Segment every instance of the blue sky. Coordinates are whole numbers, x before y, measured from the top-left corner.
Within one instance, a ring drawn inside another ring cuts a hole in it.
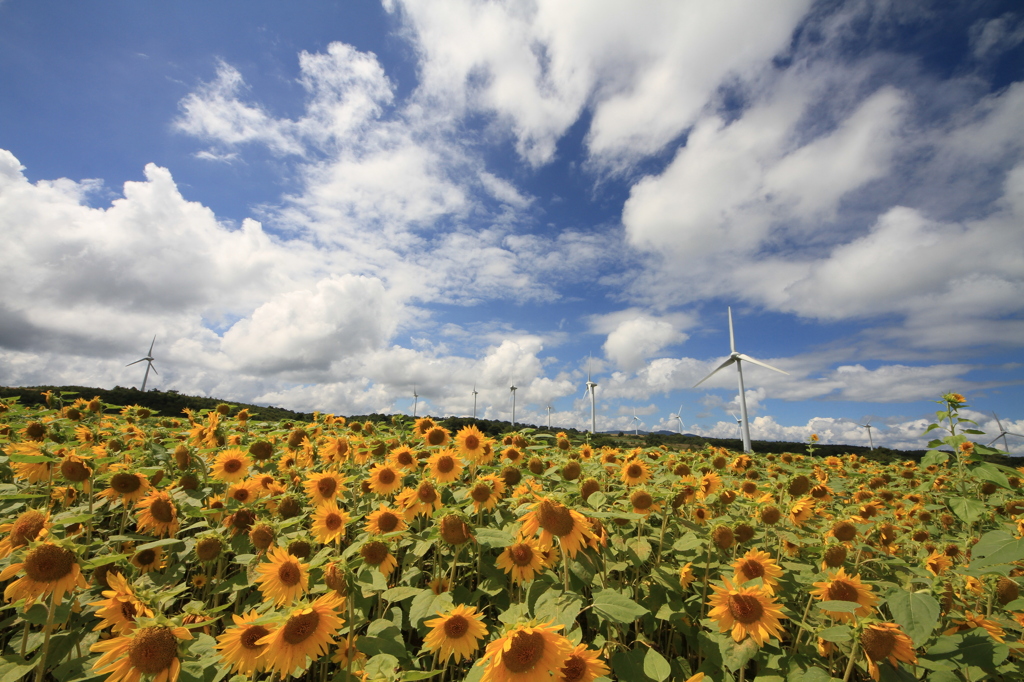
[[[996,437],[995,411],[1009,430],[1024,433],[1024,18],[1014,2],[649,2],[369,2],[82,3],[6,0],[0,8],[0,236],[0,384],[139,385],[142,371],[124,364],[141,357],[156,334],[156,388],[336,413],[409,412],[415,387],[423,414],[469,414],[476,384],[480,416],[508,419],[510,383],[517,384],[517,420],[545,423],[585,428],[590,412],[583,395],[588,366],[598,384],[599,429],[629,428],[635,410],[645,429],[676,428],[679,407],[686,432],[735,437],[736,379],[731,371],[691,388],[728,354],[727,306],[732,306],[739,350],[790,372],[745,371],[753,438],[868,443],[863,421],[871,419],[875,443],[914,449],[941,392],[964,392],[981,427]],[[1024,455],[1024,438],[1010,439],[1011,450]]]

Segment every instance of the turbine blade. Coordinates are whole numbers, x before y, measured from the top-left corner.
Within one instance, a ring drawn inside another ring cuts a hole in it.
[[[153,348],[155,344],[155,340],[156,336],[154,335],[148,355],[152,355]]]
[[[731,365],[736,361],[735,357],[731,356],[722,363],[708,375],[698,383],[694,385],[694,389],[695,388],[719,371]]]
[[[741,353],[737,353],[736,357],[745,361],[770,369],[783,374],[789,375],[789,373],[746,355]]]
[[[143,359],[140,359],[131,363],[129,363],[125,366],[131,366],[135,364],[137,364],[146,360],[146,358],[141,358]]]
[[[996,413],[993,412],[993,416],[995,419],[1000,430],[1001,431],[1005,430],[1004,429]]]
[[[1013,432],[1006,431],[1005,430],[1004,435],[1012,435],[1016,437],[1019,437],[1024,438],[1024,434],[1020,434]]]
[[[736,348],[735,344],[733,323],[731,313],[731,307],[728,307],[728,321],[729,325],[730,345],[731,352],[734,353],[736,352]]]
[[[155,374],[158,374],[157,370],[156,370],[154,365],[151,362],[149,366]]]

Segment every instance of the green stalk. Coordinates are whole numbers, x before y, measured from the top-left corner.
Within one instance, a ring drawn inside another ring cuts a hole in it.
[[[41,653],[40,653],[38,666],[36,670],[35,682],[42,682],[46,672],[46,661],[50,644],[53,624],[57,602],[56,591],[52,591],[51,598],[47,618],[44,627],[44,641]]]

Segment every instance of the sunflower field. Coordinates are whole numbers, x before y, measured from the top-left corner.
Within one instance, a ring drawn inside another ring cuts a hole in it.
[[[925,459],[884,465],[855,455],[821,458],[811,454],[745,455],[709,446],[699,450],[601,448],[525,428],[493,441],[471,425],[453,433],[428,418],[373,424],[320,413],[307,423],[258,422],[228,406],[171,416],[51,392],[44,407],[28,408],[13,399],[0,404],[0,582],[5,590],[0,621],[0,681],[191,682],[401,680],[508,682],[719,680],[1015,680],[1024,678],[1024,602],[1018,585],[1024,564],[1024,494],[1020,471],[984,461],[994,451],[974,443],[960,394],[943,395]]]

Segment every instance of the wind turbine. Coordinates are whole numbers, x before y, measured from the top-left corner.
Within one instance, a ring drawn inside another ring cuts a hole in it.
[[[153,365],[154,358],[153,355],[153,350],[155,343],[155,336],[154,336],[149,350],[146,356],[125,366],[131,366],[143,361],[147,362],[147,366],[141,391],[145,392],[149,371],[152,370],[156,374],[158,374]]]
[[[588,361],[588,378],[586,384],[586,389],[583,397],[586,398],[589,393],[591,400],[591,434],[596,434],[596,394],[595,390],[598,385],[597,383],[592,381],[591,376],[589,358]]]
[[[637,416],[634,407],[632,422],[631,422],[634,427],[635,431],[635,436],[638,435],[638,425],[643,422]]]
[[[728,312],[730,343],[731,352],[728,358],[703,379],[694,386],[695,388],[721,370],[735,363],[738,373],[739,395],[742,420],[742,436],[744,451],[748,453],[752,451],[750,441],[748,413],[745,397],[745,390],[742,371],[742,360],[788,375],[788,373],[751,357],[736,351],[732,318],[731,313],[731,307],[729,307]]]
[[[1024,438],[1024,435],[1008,431],[1002,425],[997,415],[993,411],[993,416],[995,417],[998,426],[1000,430],[1000,434],[995,437],[988,445],[990,446],[1002,437],[1004,444],[1004,451],[1009,452],[1008,444],[1006,439],[1006,435],[1012,435]]]
[[[869,440],[870,449],[873,450],[873,441],[871,433],[872,427],[869,420],[864,424],[859,425],[867,429]]]
[[[551,412],[553,408],[553,406],[549,405],[546,407],[547,413],[547,428],[551,430]]]
[[[511,398],[511,422],[513,429],[515,425],[515,399],[517,387],[513,383],[510,388]]]
[[[739,430],[740,430],[740,436],[742,440],[742,435],[743,431],[742,426],[742,419],[740,418],[736,415],[732,413],[730,413],[730,414],[736,422]]]
[[[414,384],[413,398],[414,396],[413,415],[414,419],[417,417],[418,401],[418,393]]]
[[[682,434],[683,423],[681,415],[682,409],[682,403],[676,413],[670,415],[670,421],[677,420],[679,425],[679,434]]]
[[[473,390],[472,392],[474,404],[473,411],[473,417],[475,421],[477,414],[477,397],[478,393],[474,384]]]

